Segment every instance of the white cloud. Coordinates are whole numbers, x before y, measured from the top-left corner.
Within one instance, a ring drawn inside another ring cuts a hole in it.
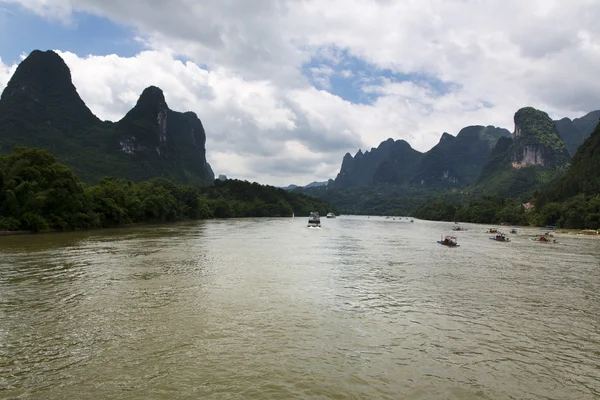
[[[0,60],[0,89],[3,89],[6,85],[14,72],[17,66],[15,65],[10,66],[6,65],[3,63],[1,57]]]
[[[415,148],[425,151],[437,142],[442,132],[457,133],[460,128],[473,124],[493,124],[512,129],[512,116],[519,107],[530,105],[546,110],[552,117],[577,116],[600,107],[600,82],[595,78],[600,59],[600,3],[595,0],[531,0],[502,0],[492,1],[464,0],[377,1],[367,0],[267,0],[256,2],[237,0],[204,1],[184,0],[18,0],[20,4],[41,15],[68,23],[77,23],[76,10],[99,15],[133,27],[150,50],[128,59],[115,56],[82,58],[69,53],[63,54],[73,71],[76,87],[95,113],[104,118],[118,119],[132,106],[144,87],[152,84],[162,87],[172,109],[195,111],[202,120],[208,133],[208,156],[216,172],[275,184],[302,183],[334,177],[344,152],[373,147],[389,137],[408,140]],[[428,81],[398,82],[388,79],[364,80],[364,92],[378,96],[372,105],[354,104],[332,94],[332,76],[361,79],[361,71],[353,70],[344,61],[350,55],[373,67],[433,78]],[[305,64],[312,59],[322,62],[308,69],[314,88],[303,74]],[[0,67],[0,84],[4,84],[8,66]],[[178,55],[194,61],[185,63],[175,60]]]

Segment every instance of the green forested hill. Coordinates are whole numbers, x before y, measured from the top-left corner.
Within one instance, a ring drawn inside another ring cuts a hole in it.
[[[206,159],[204,127],[194,113],[178,113],[168,108],[161,90],[154,87],[147,88],[142,94],[136,106],[121,120],[116,123],[101,121],[90,111],[78,94],[72,82],[69,69],[60,56],[52,51],[41,52],[36,50],[21,62],[5,88],[0,99],[0,154],[7,154],[18,145],[47,149],[87,183],[97,183],[106,175],[138,181],[156,177],[163,177],[190,184],[209,184],[215,177]]]
[[[592,134],[578,149],[572,161],[572,165],[565,175],[547,187],[537,192],[534,202],[540,223],[570,228],[577,228],[596,229],[600,228],[600,124],[598,124]]]
[[[572,120],[568,118],[564,118],[555,122],[560,136],[562,137],[566,144],[570,154],[574,155],[579,147],[591,134],[594,130],[600,117],[600,109],[589,113],[580,118],[576,118]]]

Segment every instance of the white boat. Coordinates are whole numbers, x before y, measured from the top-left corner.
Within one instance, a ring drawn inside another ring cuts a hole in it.
[[[320,216],[318,212],[312,212],[309,214],[308,227],[320,227]]]
[[[326,216],[326,218],[336,218],[335,214],[334,214],[330,212],[330,214],[329,212]]]

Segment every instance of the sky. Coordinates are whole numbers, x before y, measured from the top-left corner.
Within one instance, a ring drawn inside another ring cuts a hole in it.
[[[207,158],[216,174],[278,186],[301,185],[336,177],[344,154],[368,150],[389,138],[406,140],[418,151],[426,151],[436,144],[444,131],[455,135],[468,125],[494,125],[513,130],[513,113],[527,105],[546,111],[552,118],[577,117],[600,108],[600,23],[600,0],[261,0],[0,0],[0,90],[5,86],[20,61],[34,49],[58,51],[70,68],[75,86],[88,107],[103,120],[118,121],[133,106],[144,88],[154,84],[163,90],[169,107],[176,111],[194,111],[202,121],[207,135]]]

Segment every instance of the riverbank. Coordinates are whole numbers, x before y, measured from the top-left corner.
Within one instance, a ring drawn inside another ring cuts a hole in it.
[[[31,230],[4,231],[0,231],[0,237],[10,236],[29,235],[35,235],[67,233],[78,232],[96,231],[108,229],[117,229],[133,227],[137,226],[150,225],[156,225],[165,224],[179,221],[169,221],[167,222],[150,222],[140,223],[126,224],[114,226],[107,227],[85,228],[79,228],[63,230],[50,229],[37,231]]]

